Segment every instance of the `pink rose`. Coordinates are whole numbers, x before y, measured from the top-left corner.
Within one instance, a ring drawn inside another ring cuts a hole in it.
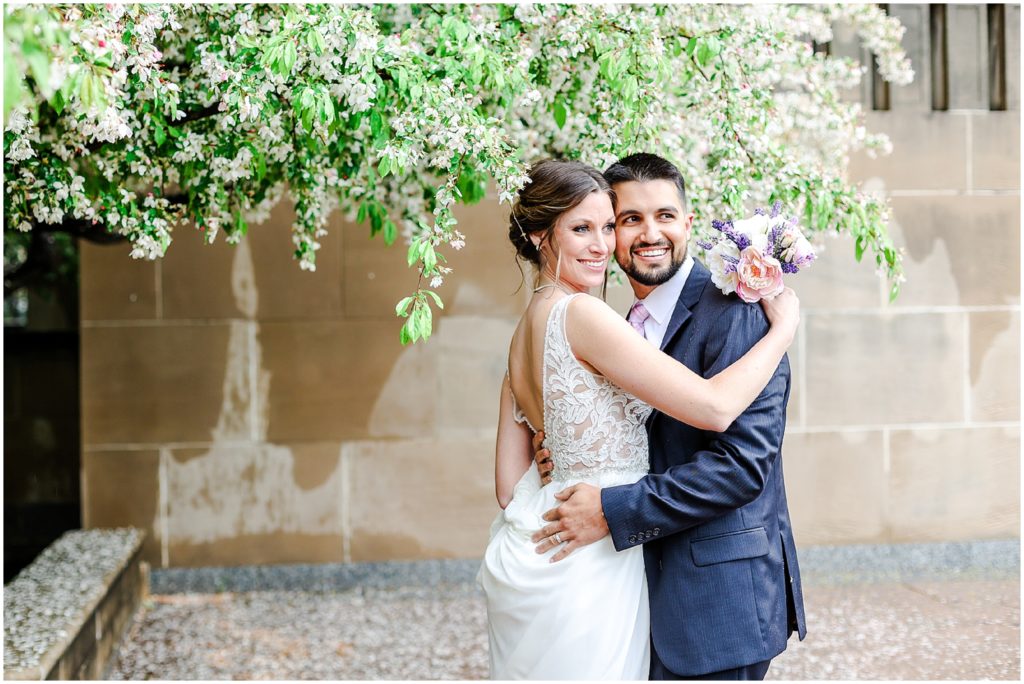
[[[763,298],[771,298],[781,293],[784,289],[782,268],[778,260],[770,256],[766,257],[755,247],[746,247],[740,254],[740,260],[737,266],[738,280],[736,291],[740,298],[749,303],[757,302]]]

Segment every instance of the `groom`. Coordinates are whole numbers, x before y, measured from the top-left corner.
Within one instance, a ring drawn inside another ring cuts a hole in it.
[[[782,652],[792,631],[805,637],[802,591],[783,478],[781,451],[790,386],[789,360],[785,356],[770,382],[750,407],[722,434],[699,430],[656,411],[648,419],[650,474],[633,484],[598,489],[590,484],[577,484],[556,495],[563,503],[543,516],[549,523],[533,537],[540,553],[550,550],[557,532],[566,545],[552,560],[560,560],[577,548],[609,535],[619,552],[643,543],[650,601],[652,650],[651,679],[763,680],[772,658]],[[738,359],[766,333],[768,326],[761,307],[724,294],[712,284],[709,271],[686,253],[694,215],[686,212],[685,184],[676,166],[652,154],[633,154],[610,166],[604,176],[617,194],[615,259],[628,276],[636,298],[627,319],[647,340],[704,377],[711,377]],[[546,449],[536,455],[546,483],[551,466]]]

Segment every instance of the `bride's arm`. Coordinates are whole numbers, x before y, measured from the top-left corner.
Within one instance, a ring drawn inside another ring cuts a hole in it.
[[[570,304],[566,322],[568,339],[576,357],[588,363],[617,385],[664,413],[700,429],[722,432],[748,407],[768,383],[793,339],[797,317],[790,317],[777,324],[740,359],[710,379],[705,379],[668,355],[659,351],[637,334],[628,323],[603,302],[593,297],[575,297]]]
[[[496,495],[500,507],[504,509],[512,499],[514,487],[532,463],[533,451],[531,444],[532,433],[526,425],[516,421],[514,416],[515,412],[507,374],[502,383],[499,410],[499,418],[496,443],[495,476]]]

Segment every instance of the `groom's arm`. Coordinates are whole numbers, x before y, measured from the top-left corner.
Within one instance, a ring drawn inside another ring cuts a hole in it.
[[[633,484],[606,488],[601,491],[601,504],[616,549],[620,550],[691,528],[751,502],[759,496],[780,451],[785,425],[785,415],[790,373],[788,358],[784,357],[767,386],[744,413],[723,433],[714,434],[706,449],[691,456],[687,463],[671,467],[664,473],[650,474]],[[769,330],[760,305],[736,306],[726,308],[709,333],[702,362],[705,377],[711,377],[741,357]],[[657,529],[657,535],[648,537],[646,532]],[[670,450],[673,445],[660,445]]]

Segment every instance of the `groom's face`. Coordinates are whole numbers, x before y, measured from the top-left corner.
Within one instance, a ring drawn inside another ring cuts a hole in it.
[[[628,276],[638,296],[646,296],[647,292],[670,279],[679,269],[685,259],[694,215],[686,213],[680,194],[675,184],[666,179],[642,182],[629,181],[615,184],[613,188],[617,196],[616,219],[616,243],[615,256],[619,265]]]

